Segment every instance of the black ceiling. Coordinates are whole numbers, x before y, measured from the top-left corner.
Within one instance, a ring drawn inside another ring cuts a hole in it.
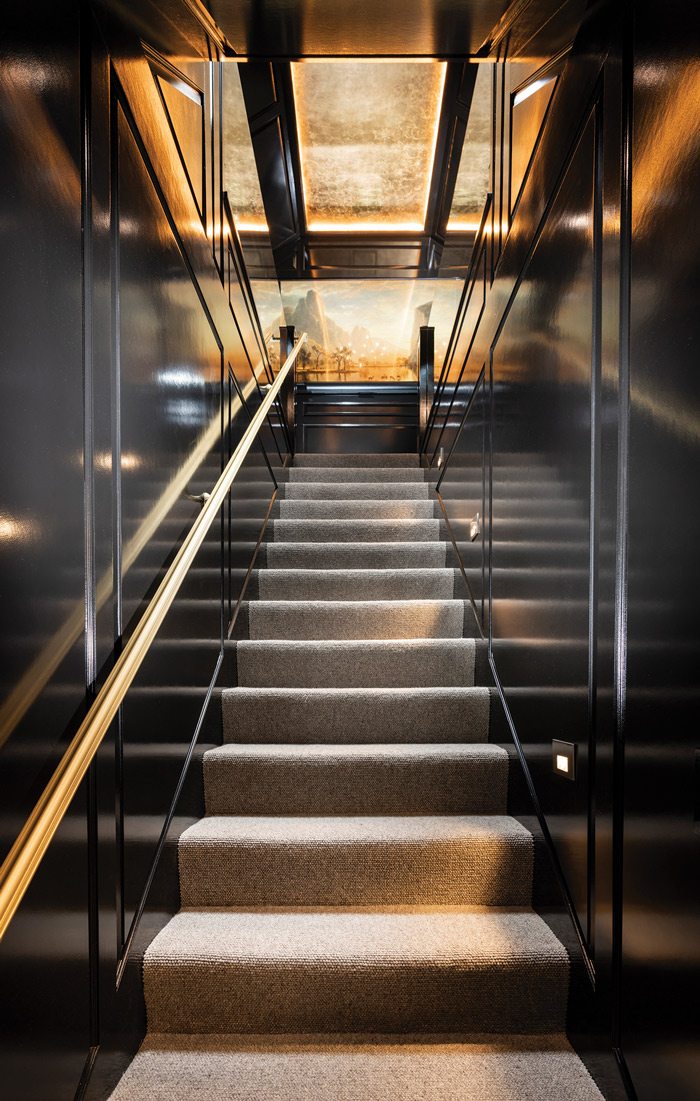
[[[204,0],[235,54],[269,59],[320,56],[397,56],[464,57],[476,54],[489,40],[494,29],[509,6],[508,0]]]

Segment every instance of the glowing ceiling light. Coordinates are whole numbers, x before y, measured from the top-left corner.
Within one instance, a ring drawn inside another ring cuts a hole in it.
[[[348,222],[314,221],[307,226],[310,232],[422,232],[424,227],[423,223],[417,222]]]
[[[480,221],[474,221],[450,220],[447,224],[447,230],[451,232],[464,232],[477,233],[480,227]]]
[[[251,223],[240,221],[235,221],[236,227],[239,233],[258,233],[262,234],[270,232],[267,223]]]
[[[392,63],[374,58],[365,58],[363,68],[372,70],[367,76],[353,71],[358,59],[336,59],[331,67],[325,58],[310,66],[310,60],[291,64],[303,197],[309,229],[313,232],[343,233],[424,232],[446,77],[446,63],[425,59],[418,62],[395,59]],[[414,63],[434,71],[418,78]],[[346,105],[354,99],[355,111],[347,112]],[[328,72],[313,75],[326,64]],[[388,117],[393,117],[395,124],[389,128]],[[380,219],[370,217],[375,210]]]

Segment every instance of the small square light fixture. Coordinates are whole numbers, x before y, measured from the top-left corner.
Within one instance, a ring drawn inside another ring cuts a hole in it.
[[[552,740],[552,768],[554,773],[561,777],[572,781],[575,780],[577,748],[576,744],[558,740]]]

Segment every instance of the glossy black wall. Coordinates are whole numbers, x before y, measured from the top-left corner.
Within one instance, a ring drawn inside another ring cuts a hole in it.
[[[530,42],[524,62],[517,39],[504,40],[494,61],[493,200],[484,246],[488,256],[483,310],[472,307],[481,297],[482,276],[473,265],[465,291],[463,328],[424,444],[490,644],[492,672],[531,788],[589,976],[591,1015],[570,1023],[582,1048],[615,1049],[619,1071],[607,1084],[646,1101],[698,1098],[697,955],[698,888],[697,815],[697,592],[692,561],[698,526],[696,405],[692,352],[697,324],[692,304],[698,277],[698,243],[688,231],[698,187],[696,76],[700,43],[691,17],[677,5],[666,12],[612,5],[590,10],[572,48],[562,57],[544,30]],[[556,82],[535,147],[520,148],[513,124],[514,92],[529,66],[529,80],[554,74]],[[578,768],[573,782],[552,772],[552,738],[575,743]],[[510,168],[531,158],[525,183],[515,206]],[[470,543],[467,521],[483,507],[482,537]]]
[[[0,496],[0,665],[2,681],[0,771],[1,840],[3,857],[32,804],[42,780],[61,752],[65,733],[83,703],[85,692],[85,651],[80,619],[64,630],[71,611],[84,609],[82,298],[81,197],[82,162],[80,12],[76,4],[61,2],[38,11],[13,3],[4,11],[0,64],[0,187],[2,195],[0,266],[2,271],[0,384],[2,485]],[[40,1062],[48,1064],[59,1095],[72,1097],[90,1046],[90,938],[89,933],[86,795],[84,789],[57,836],[47,861],[3,943],[2,1018],[3,1092],[10,1082],[22,1082],[22,1092],[12,1087],[15,1097],[38,1098],[46,1095]]]
[[[168,5],[167,19],[146,2],[128,16],[119,4],[66,2],[39,11],[14,5],[6,15],[0,78],[1,208],[3,240],[2,452],[4,476],[0,502],[2,672],[0,773],[3,853],[13,841],[55,763],[201,507],[193,498],[211,487],[258,405],[270,371],[235,228],[227,221],[221,192],[220,39],[185,3]],[[103,1097],[144,1030],[139,964],[142,947],[178,904],[172,886],[173,841],[200,810],[196,772],[204,746],[217,736],[216,680],[228,631],[289,444],[278,415],[247,460],[220,523],[214,525],[88,776],[1,945],[3,1098]]]
[[[698,670],[700,608],[696,551],[700,529],[700,508],[697,489],[700,472],[700,392],[697,373],[698,291],[700,284],[700,251],[693,227],[700,183],[699,98],[700,30],[695,13],[674,2],[660,10],[641,4],[635,12],[632,79],[633,103],[630,288],[629,413],[626,654],[624,736],[624,808],[621,898],[621,1047],[641,1101],[667,1097],[687,1101],[700,1095],[698,997],[700,982],[700,886]]]

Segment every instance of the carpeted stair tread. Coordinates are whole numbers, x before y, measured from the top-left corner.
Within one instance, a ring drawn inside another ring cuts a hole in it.
[[[463,1036],[320,1036],[274,1037],[186,1034],[149,1034],[112,1096],[111,1101],[234,1101],[380,1101],[513,1101],[603,1101],[602,1095],[563,1034],[492,1036],[466,1042]]]
[[[282,520],[305,520],[310,519],[333,520],[337,519],[372,520],[406,519],[411,520],[436,518],[436,504],[430,500],[392,500],[386,499],[360,499],[346,500],[330,499],[308,500],[282,499],[279,504],[279,515]]]
[[[297,542],[404,542],[408,541],[421,542],[436,540],[440,538],[440,521],[436,518],[413,519],[407,518],[385,519],[346,519],[275,519],[270,522],[272,539],[276,541]]]
[[[179,838],[179,862],[182,906],[186,908],[250,905],[303,906],[398,905],[458,905],[527,906],[531,903],[532,834],[514,818],[505,816],[442,816],[325,816],[303,817],[209,816],[192,825]]]
[[[465,632],[465,602],[460,600],[394,600],[298,601],[251,601],[249,605],[249,638],[254,639],[375,639],[442,638],[461,638]]]
[[[426,484],[425,472],[421,468],[377,467],[368,468],[347,466],[341,467],[326,466],[328,467],[292,467],[289,471],[289,484],[315,482],[335,482],[339,483],[354,482],[403,482],[419,484]]]
[[[568,953],[543,920],[533,912],[442,907],[438,909],[300,910],[214,910],[180,911],[146,949],[143,970],[148,1026],[151,1031],[200,1032],[401,1031],[534,1032],[559,1031],[564,1027],[569,971]]]
[[[485,687],[435,688],[255,688],[236,687],[222,692],[223,736],[225,742],[293,742],[330,741],[342,743],[391,742],[487,742],[489,735],[490,691]]]
[[[564,1037],[569,983],[568,952],[547,923],[531,910],[535,839],[529,827],[507,814],[512,751],[489,741],[492,692],[474,684],[477,626],[455,568],[457,562],[429,480],[416,454],[299,454],[281,476],[281,487],[238,619],[227,660],[232,688],[220,687],[223,742],[201,756],[206,816],[180,830],[177,845],[182,910],[160,930],[144,956],[143,976],[149,1036],[113,1096],[113,1101],[224,1101],[396,1101],[602,1101],[601,1095]],[[199,571],[190,584],[187,614],[207,612],[214,571]],[[254,476],[235,521],[244,537],[264,500]],[[507,516],[501,542],[532,516]],[[562,537],[547,515],[538,536]],[[504,475],[520,477],[515,455]]]
[[[354,600],[427,599],[450,599],[454,596],[455,574],[453,569],[406,569],[397,570],[385,569],[352,569],[331,571],[322,569],[265,569],[258,572],[258,592],[260,599],[267,601],[280,600]]]
[[[410,743],[313,743],[227,744],[207,751],[203,760],[206,810],[208,815],[341,815],[436,814],[503,815],[506,810],[509,758],[505,749],[495,744]]]
[[[352,568],[443,568],[447,560],[447,543],[437,540],[432,542],[313,542],[277,543],[270,541],[265,544],[267,566],[271,568],[312,568],[329,570]]]
[[[284,497],[288,500],[353,500],[357,499],[404,500],[428,500],[430,495],[430,486],[426,481],[416,482],[401,481],[385,482],[352,482],[317,481],[315,482],[291,482],[286,484]]]
[[[322,642],[314,640],[242,640],[237,645],[238,686],[246,687],[399,687],[470,686],[474,684],[475,643],[474,639],[330,640]]]
[[[420,468],[419,458],[416,453],[340,453],[336,454],[328,453],[306,453],[300,452],[295,455],[294,462],[294,468],[307,467],[351,467],[388,468],[399,467]]]

